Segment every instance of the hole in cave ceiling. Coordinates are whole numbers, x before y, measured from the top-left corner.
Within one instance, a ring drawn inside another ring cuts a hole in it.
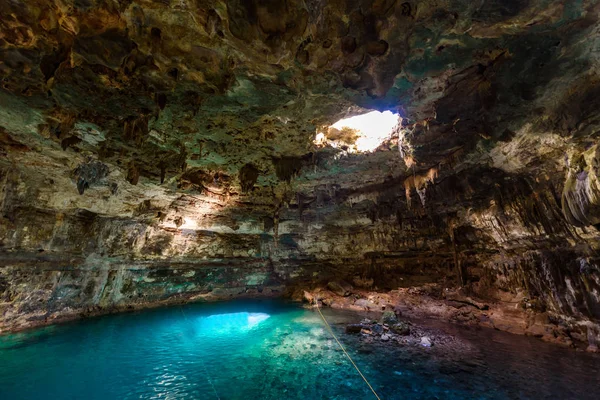
[[[393,129],[398,122],[398,114],[390,111],[378,112],[380,111],[372,111],[367,113],[340,120],[331,126],[318,129],[314,143],[321,146],[329,145],[336,148],[342,148],[350,152],[372,152],[390,137]]]

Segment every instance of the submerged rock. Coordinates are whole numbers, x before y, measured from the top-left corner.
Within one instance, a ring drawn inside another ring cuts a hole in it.
[[[376,334],[382,334],[384,330],[382,325],[376,323],[371,326],[371,330]]]
[[[410,332],[410,327],[408,323],[404,322],[399,322],[390,326],[390,330],[394,333],[400,335],[408,335]]]
[[[362,328],[363,330],[363,325],[361,324],[349,324],[351,325],[346,325],[345,330],[346,333],[355,334],[361,333]]]

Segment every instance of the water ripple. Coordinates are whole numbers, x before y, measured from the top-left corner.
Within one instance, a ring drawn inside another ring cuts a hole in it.
[[[93,319],[0,338],[0,399],[216,399],[215,390],[221,399],[370,399],[372,396],[313,312],[278,303],[245,303],[238,303],[179,307]],[[431,349],[386,346],[376,343],[368,345],[359,342],[357,337],[343,337],[343,341],[365,374],[384,399],[557,399],[600,399],[599,379],[600,357],[577,353],[528,338],[492,331],[468,331],[447,325],[446,329],[468,345],[464,353],[444,354]],[[357,316],[328,311],[333,321],[342,323]],[[333,329],[342,330],[343,325],[336,325]]]

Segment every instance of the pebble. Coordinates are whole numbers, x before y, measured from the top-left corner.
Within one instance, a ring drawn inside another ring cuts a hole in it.
[[[384,335],[381,335],[381,340],[385,342],[390,340],[390,336],[386,334],[382,334]]]
[[[421,346],[426,347],[431,347],[432,345],[432,343],[429,337],[425,336],[423,337],[421,337],[421,341],[420,342]]]

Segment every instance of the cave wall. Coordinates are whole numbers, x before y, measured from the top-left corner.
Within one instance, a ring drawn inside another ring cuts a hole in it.
[[[428,284],[463,289],[467,294],[540,313],[582,336],[600,334],[598,236],[600,200],[598,138],[600,90],[598,1],[565,2],[560,0],[500,1],[266,1],[14,1],[0,3],[0,87],[0,330],[16,329],[63,318],[175,301],[286,294],[294,288],[321,286],[332,280],[345,280],[357,287],[377,291]],[[397,111],[399,125],[374,153],[351,153],[349,143],[315,144],[315,133],[339,119],[373,109]]]
[[[471,295],[487,301],[508,302],[520,308],[550,315],[554,323],[566,325],[581,338],[596,328],[600,315],[600,286],[595,227],[580,228],[568,223],[553,181],[531,182],[522,176],[491,168],[463,171],[428,187],[425,205],[414,195],[407,199],[403,180],[345,190],[325,185],[297,195],[275,211],[242,204],[207,214],[201,203],[215,204],[215,198],[198,194],[175,194],[171,202],[143,200],[132,217],[115,217],[80,209],[68,212],[47,209],[42,201],[56,202],[52,197],[45,198],[31,188],[26,169],[17,174],[13,165],[2,170],[3,205],[1,290],[4,329],[13,329],[65,318],[122,310],[177,301],[223,299],[244,296],[288,296],[295,287],[313,288],[333,280],[345,280],[358,288],[383,291],[403,287],[416,287],[433,283],[450,288],[461,286]],[[71,196],[81,202],[82,196],[72,187]],[[187,220],[197,221],[198,225],[188,227]],[[64,199],[65,194],[57,191],[54,195]]]

